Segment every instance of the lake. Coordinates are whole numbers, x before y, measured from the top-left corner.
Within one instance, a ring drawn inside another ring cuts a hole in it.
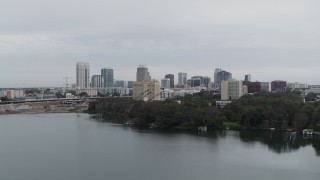
[[[110,123],[103,123],[98,121],[86,114],[17,114],[13,115],[0,115],[0,180],[7,180],[198,180],[262,180],[279,179],[301,180],[316,179],[320,177],[320,139],[312,138],[304,138],[296,134],[262,131],[220,131],[204,134],[169,131],[141,130]]]

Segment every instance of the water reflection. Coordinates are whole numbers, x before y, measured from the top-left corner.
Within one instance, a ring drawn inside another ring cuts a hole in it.
[[[295,132],[279,131],[267,131],[255,130],[249,131],[251,130],[237,131],[215,131],[206,133],[185,131],[169,130],[160,130],[140,129],[131,127],[128,129],[134,129],[135,132],[140,133],[147,134],[151,134],[172,135],[184,133],[192,135],[199,137],[199,136],[203,137],[217,140],[218,139],[224,139],[228,137],[232,137],[235,139],[240,139],[244,143],[248,145],[253,145],[257,143],[260,143],[267,146],[269,150],[278,154],[294,152],[299,150],[301,148],[309,146],[313,147],[317,156],[320,156],[320,135],[315,134],[312,136],[305,136],[300,133]],[[90,119],[100,122],[106,122],[94,116]]]
[[[287,153],[299,150],[301,148],[308,146],[312,146],[315,150],[317,156],[320,156],[320,139],[319,135],[308,136],[304,136],[300,133],[294,132],[269,131],[240,131],[239,133],[239,137],[242,142],[249,143],[254,143],[259,142],[263,144],[268,146],[268,148],[272,151],[280,154],[283,153]]]

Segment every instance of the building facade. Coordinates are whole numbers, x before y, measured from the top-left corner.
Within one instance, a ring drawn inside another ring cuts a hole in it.
[[[269,82],[260,82],[260,91],[265,92],[271,92],[271,83]]]
[[[251,74],[248,74],[246,75],[245,76],[244,82],[251,82]]]
[[[232,79],[232,74],[229,72],[225,71],[221,71],[217,73],[217,81],[216,86],[218,89],[221,85],[222,80],[223,81],[227,81]]]
[[[137,69],[136,77],[136,81],[147,81],[151,80],[151,77],[147,67],[142,65],[140,65]]]
[[[203,83],[204,87],[209,88],[209,85],[211,81],[211,78],[207,76],[206,76],[204,77],[203,78]]]
[[[86,88],[90,88],[90,67],[89,63],[81,62],[77,62],[76,67],[76,80],[77,88],[81,89]]]
[[[113,69],[109,68],[104,68],[102,69],[101,70],[101,74],[103,81],[103,88],[107,88],[115,86],[114,85],[114,73]]]
[[[115,81],[114,82],[114,87],[125,88],[129,87],[128,86],[128,85],[127,81],[121,80],[117,80]]]
[[[134,100],[151,101],[156,100],[160,100],[161,91],[160,90],[160,83],[157,81],[138,81],[133,83],[133,98]]]
[[[214,74],[214,84],[219,84],[218,81],[218,73],[222,71],[222,69],[218,68],[216,68]]]
[[[271,89],[272,93],[274,91],[282,91],[280,92],[286,91],[287,84],[286,81],[278,80],[274,80],[276,81],[272,81],[271,84]]]
[[[261,90],[261,82],[255,82],[245,81],[244,80],[243,85],[246,85],[248,88],[248,93],[253,93],[260,92]]]
[[[101,75],[93,75],[91,79],[91,87],[94,88],[102,88],[103,86],[103,80]]]
[[[165,75],[166,80],[167,79],[170,79],[170,88],[174,88],[174,75],[172,74],[169,74]]]
[[[191,78],[189,82],[190,87],[199,87],[203,86],[204,82],[203,84],[203,77],[201,76],[195,76],[191,77]]]
[[[161,79],[161,88],[166,89],[170,89],[171,83],[171,79],[165,78],[167,79]]]
[[[246,85],[245,84],[244,86],[242,81],[234,80],[230,80],[226,81],[222,81],[221,84],[221,100],[231,100],[238,99],[244,95],[248,93],[248,89]]]
[[[178,75],[178,85],[186,85],[187,83],[187,73],[179,72]]]

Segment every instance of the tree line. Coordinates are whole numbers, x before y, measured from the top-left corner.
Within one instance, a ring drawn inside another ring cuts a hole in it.
[[[195,129],[200,126],[206,126],[210,129],[220,129],[229,128],[233,129],[256,128],[267,128],[290,129],[300,130],[309,127],[315,127],[320,120],[320,104],[316,102],[310,103],[304,103],[300,92],[285,92],[271,93],[263,92],[252,95],[246,95],[222,108],[216,105],[216,101],[220,99],[220,95],[205,92],[201,92],[192,96],[190,95],[173,99],[168,99],[164,101],[153,101],[149,102],[139,101],[135,101],[130,98],[108,98],[100,100],[96,100],[89,103],[88,113],[96,113],[100,114],[106,119],[116,120],[122,122],[129,120],[133,120],[139,127],[147,127],[151,125],[155,125],[160,128]]]

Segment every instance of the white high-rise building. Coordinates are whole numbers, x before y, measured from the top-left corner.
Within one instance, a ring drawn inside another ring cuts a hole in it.
[[[90,88],[90,67],[89,63],[81,62],[77,62],[76,67],[76,80],[77,88],[79,89]]]
[[[247,86],[243,85],[243,83],[242,81],[232,80],[228,80],[226,81],[221,81],[221,100],[229,100],[238,99],[242,96],[248,93],[248,89]]]
[[[140,65],[137,69],[136,81],[142,81],[151,80],[151,77],[147,67],[143,65]]]

